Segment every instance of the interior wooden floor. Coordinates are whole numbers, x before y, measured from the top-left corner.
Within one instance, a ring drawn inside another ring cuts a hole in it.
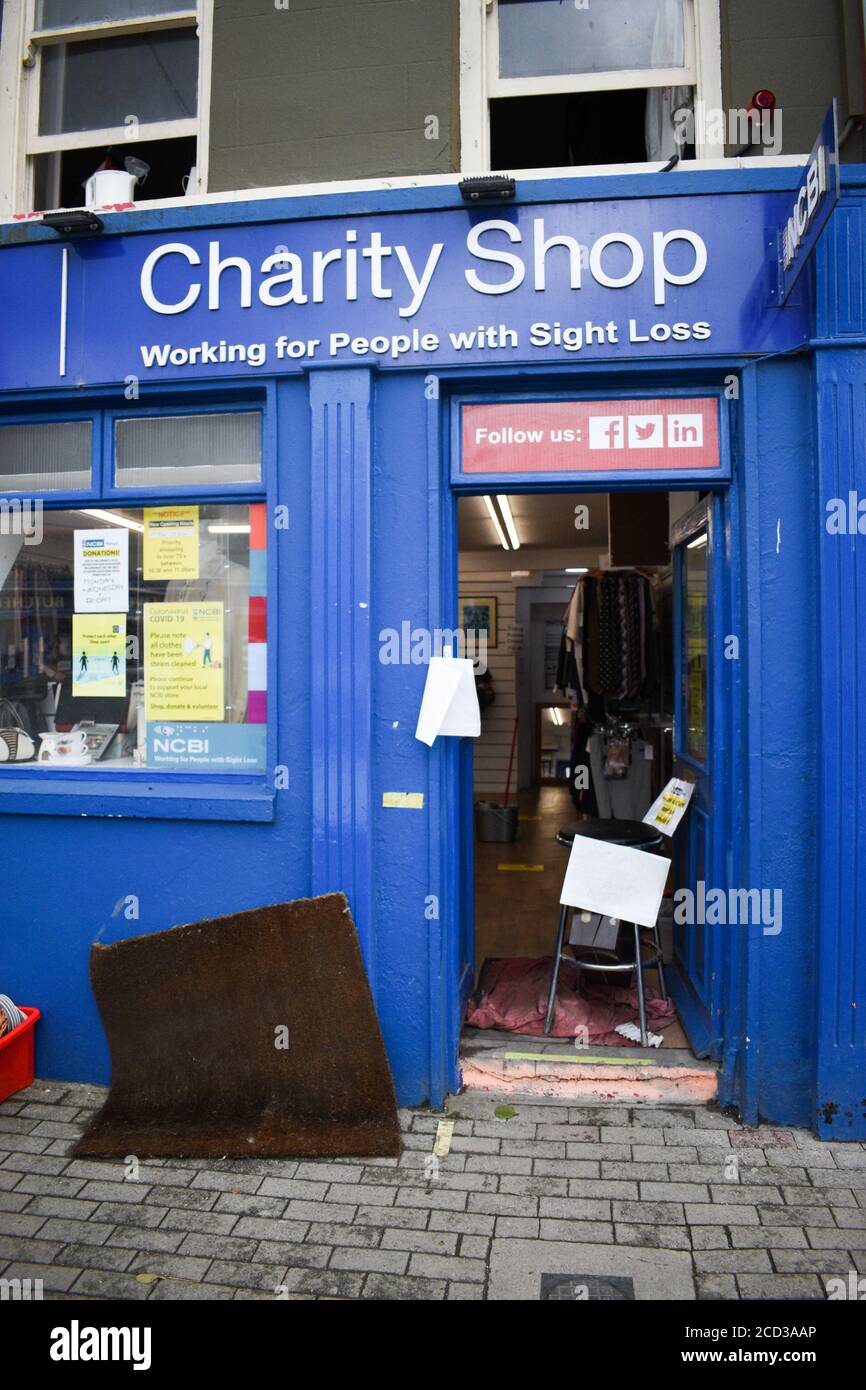
[[[550,785],[527,790],[516,794],[520,810],[518,837],[514,844],[488,844],[475,841],[475,957],[476,979],[487,957],[537,957],[553,953],[560,908],[559,897],[569,852],[555,841],[558,828],[577,817],[567,787]],[[663,1048],[689,1049],[688,1040],[678,1020],[664,1031]],[[670,954],[670,943],[662,932],[666,961]],[[647,972],[649,987],[655,987],[655,972]]]

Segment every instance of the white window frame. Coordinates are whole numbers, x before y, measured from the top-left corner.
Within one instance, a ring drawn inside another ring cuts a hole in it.
[[[36,0],[5,0],[0,48],[0,133],[0,173],[0,217],[33,211],[36,156],[93,146],[124,145],[129,134],[125,125],[52,135],[40,135],[38,128],[42,52],[51,45],[179,28],[195,28],[199,40],[197,114],[192,118],[139,124],[136,135],[138,141],[196,137],[197,143],[196,162],[199,193],[207,191],[213,10],[213,0],[178,0],[177,9],[171,13],[51,29],[36,29]]]
[[[497,98],[682,85],[695,87],[695,99],[707,109],[722,109],[721,28],[719,0],[685,0],[686,22],[686,64],[680,69],[635,69],[602,73],[564,74],[537,77],[503,78],[499,76],[498,0],[460,0],[460,99],[461,171],[466,174],[490,173],[490,101]],[[724,146],[702,140],[703,122],[697,122],[696,160],[724,159]],[[605,166],[584,166],[595,175]],[[566,171],[573,175],[577,168],[571,167]]]

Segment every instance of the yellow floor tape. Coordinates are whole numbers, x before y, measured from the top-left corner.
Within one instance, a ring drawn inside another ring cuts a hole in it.
[[[580,1050],[576,1048],[573,1053],[566,1054],[519,1052],[506,1052],[502,1054],[505,1060],[527,1060],[547,1062],[566,1062],[578,1064],[589,1063],[595,1063],[607,1065],[649,1066],[656,1065],[653,1059],[636,1058],[632,1059],[624,1058],[608,1058],[592,1055],[581,1055]]]

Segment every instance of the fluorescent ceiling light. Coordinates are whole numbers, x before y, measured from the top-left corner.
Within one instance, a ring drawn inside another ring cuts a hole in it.
[[[585,574],[589,572],[587,567],[576,567],[574,568],[566,568],[563,572],[567,574]]]
[[[511,570],[511,576],[513,579],[530,577],[532,571],[528,570]]]
[[[210,523],[207,528],[209,533],[214,534],[251,534],[251,526],[248,524],[236,523]]]
[[[551,713],[552,713],[553,722],[558,726],[562,726],[564,723],[561,710],[557,707],[552,707]]]
[[[126,517],[120,513],[115,513],[100,509],[78,509],[79,512],[106,522],[113,525],[120,525],[132,530],[144,532],[144,524]]]
[[[503,529],[501,522],[495,508],[491,497],[486,495],[482,498],[496,530],[502,548],[507,551],[510,549],[508,540]]]
[[[507,496],[501,495],[497,495],[497,499],[511,544],[515,551],[519,549],[521,544],[520,539]]]
[[[705,534],[698,537],[691,542],[688,543],[687,548],[691,550],[699,548],[706,547],[707,543],[707,536]]]

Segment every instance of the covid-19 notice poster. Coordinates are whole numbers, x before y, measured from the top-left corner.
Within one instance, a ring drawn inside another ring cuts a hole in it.
[[[224,606],[222,602],[207,603],[144,604],[144,675],[146,720],[206,720],[222,721],[225,717],[224,684]]]

